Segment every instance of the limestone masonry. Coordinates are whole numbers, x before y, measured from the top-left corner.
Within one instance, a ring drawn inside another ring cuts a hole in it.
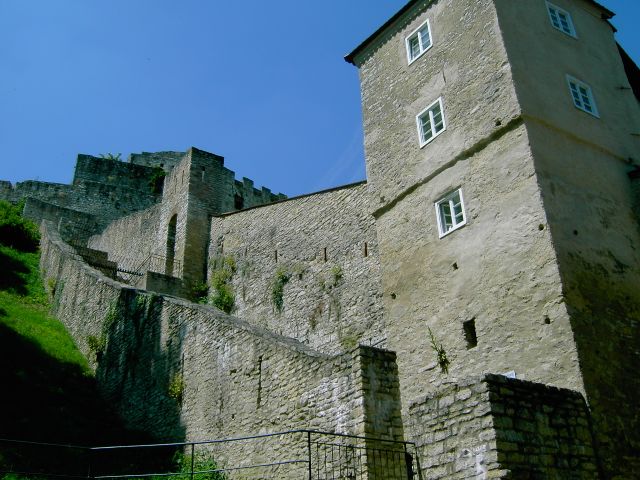
[[[345,58],[360,70],[368,181],[289,199],[234,176],[220,156],[199,150],[132,154],[127,163],[79,154],[73,184],[0,182],[0,197],[13,202],[25,199],[24,215],[42,223],[42,270],[54,309],[92,363],[103,392],[131,426],[149,431],[161,440],[202,440],[306,428],[415,443],[419,478],[478,479],[485,478],[640,479],[640,223],[640,71],[613,39],[612,13],[592,0],[413,0]],[[285,441],[260,449],[245,446],[216,453],[222,466],[274,461],[298,447]],[[367,478],[383,478],[370,463]],[[280,478],[302,478],[302,473],[279,473]]]

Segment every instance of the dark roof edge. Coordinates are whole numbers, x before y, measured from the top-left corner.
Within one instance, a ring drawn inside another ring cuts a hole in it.
[[[411,0],[406,4],[371,35],[366,39],[351,52],[344,57],[345,61],[354,65],[355,65],[354,58],[360,53],[381,33],[385,30],[411,8],[421,0]]]
[[[623,48],[620,44],[616,42],[617,47],[620,54],[623,65],[623,67],[632,90],[637,100],[640,102],[640,68],[636,65],[634,61]]]
[[[355,57],[358,55],[371,44],[376,37],[384,31],[410,9],[421,0],[411,0],[406,4],[380,27],[372,34],[368,37],[350,53],[344,56],[345,61],[355,66]],[[616,14],[594,0],[586,0],[590,3],[602,10],[602,17],[604,20],[608,20]]]

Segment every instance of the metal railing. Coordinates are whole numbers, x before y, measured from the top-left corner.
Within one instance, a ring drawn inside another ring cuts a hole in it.
[[[249,479],[293,479],[326,480],[332,479],[367,480],[410,480],[420,478],[414,443],[310,430],[292,430],[282,432],[210,441],[94,447],[73,446],[0,439],[0,474],[12,474],[38,478],[69,479],[174,478],[206,480]]]

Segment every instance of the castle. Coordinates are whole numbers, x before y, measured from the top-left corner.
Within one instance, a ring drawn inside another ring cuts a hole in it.
[[[640,424],[637,405],[640,394],[640,309],[639,148],[640,122],[638,69],[613,39],[612,12],[591,0],[412,0],[345,58],[360,70],[368,181],[288,199],[265,188],[258,190],[250,179],[236,180],[220,156],[197,150],[133,154],[128,163],[80,155],[72,186],[32,182],[0,184],[0,197],[15,201],[26,198],[25,215],[43,223],[42,270],[49,283],[55,311],[93,362],[104,392],[132,424],[163,438],[203,439],[297,428],[310,428],[415,442],[424,478],[639,478]],[[211,297],[225,298],[217,307],[193,303],[205,282]],[[167,386],[178,377],[185,384],[179,400],[166,396]]]

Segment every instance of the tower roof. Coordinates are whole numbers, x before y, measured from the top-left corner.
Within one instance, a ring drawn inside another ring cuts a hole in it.
[[[344,57],[345,61],[356,66],[355,57],[363,51],[382,33],[393,24],[408,11],[418,4],[422,3],[426,5],[432,2],[434,0],[411,0],[390,18],[372,34],[367,38],[351,52]],[[616,14],[594,0],[584,0],[602,10],[602,17],[604,20],[608,20]]]

